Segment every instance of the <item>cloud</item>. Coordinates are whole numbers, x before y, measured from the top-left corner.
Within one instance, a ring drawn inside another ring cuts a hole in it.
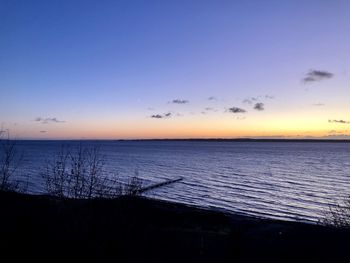
[[[212,107],[207,107],[203,110],[208,111],[215,112],[219,112],[217,111],[219,110]]]
[[[189,103],[189,101],[184,99],[175,99],[171,101],[171,103],[176,104],[185,104]]]
[[[254,102],[258,100],[258,97],[249,97],[251,98],[247,98],[242,101],[245,105],[246,104],[250,105],[254,103]]]
[[[335,130],[331,130],[327,132],[330,134],[341,134],[344,133],[342,134],[347,133],[350,131],[348,130],[343,130],[339,131]]]
[[[257,103],[254,105],[254,109],[259,111],[263,111],[264,109],[264,103]]]
[[[244,104],[253,105],[251,104],[255,103],[260,100],[260,101],[265,100],[271,100],[275,98],[274,96],[267,94],[265,95],[261,95],[254,97],[250,97],[243,99],[242,103],[243,102]]]
[[[250,106],[253,102],[252,103],[251,99],[245,99],[242,101],[244,104],[249,104]]]
[[[148,107],[147,110],[152,111],[154,111],[156,109],[152,107]]]
[[[41,130],[40,133],[47,133],[47,131],[45,130]]]
[[[325,106],[325,104],[323,103],[315,103],[311,105],[315,106]]]
[[[56,118],[45,118],[39,117],[34,120],[34,121],[38,122],[42,124],[58,123],[65,123],[66,121],[59,120]]]
[[[329,118],[328,122],[331,123],[335,123],[346,124],[350,124],[350,121],[340,120],[335,120],[337,119],[330,120]]]
[[[207,100],[212,101],[216,100],[218,99],[214,96],[211,96],[207,98],[209,99]]]
[[[315,81],[319,81],[332,78],[335,75],[331,73],[326,71],[316,70],[311,70],[305,75],[306,76],[302,79],[304,83],[315,82]]]
[[[152,118],[160,119],[163,118],[163,115],[157,114],[153,115],[151,115],[151,119]]]
[[[160,119],[166,118],[170,118],[172,115],[169,111],[168,113],[162,114],[155,114],[150,116],[151,118]]]
[[[228,109],[229,112],[234,113],[244,113],[247,111],[241,108],[236,107],[232,107]]]

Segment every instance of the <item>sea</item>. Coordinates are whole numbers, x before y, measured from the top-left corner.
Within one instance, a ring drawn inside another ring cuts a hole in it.
[[[345,142],[263,141],[225,141],[195,140],[175,141],[169,140],[111,141],[17,141],[16,150],[21,156],[16,173],[16,177],[27,182],[27,191],[33,194],[45,194],[45,186],[41,174],[48,160],[52,160],[64,146],[73,149],[79,145],[88,148],[98,147],[104,162],[104,174],[111,178],[124,181],[136,174],[146,186],[182,177],[181,181],[154,189],[144,194],[149,197],[234,213],[267,218],[316,223],[325,216],[330,207],[344,200],[350,193],[350,143]]]

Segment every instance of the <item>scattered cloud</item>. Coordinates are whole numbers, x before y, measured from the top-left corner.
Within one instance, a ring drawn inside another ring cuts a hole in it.
[[[251,98],[247,98],[242,101],[244,104],[252,105],[254,102],[258,100],[258,97],[249,97]]]
[[[263,100],[271,100],[275,98],[273,95],[265,94],[266,95],[261,95],[253,97],[249,97],[242,100],[242,101],[244,104],[253,105],[251,104],[255,103],[260,100],[260,101]]]
[[[236,107],[232,107],[228,109],[229,112],[234,113],[244,113],[247,111],[241,108]]]
[[[190,102],[188,100],[182,99],[175,99],[171,101],[171,103],[176,104],[187,104]]]
[[[214,96],[212,96],[208,97],[209,102],[210,101],[214,101],[218,99]]]
[[[331,123],[335,123],[346,124],[350,124],[350,121],[340,120],[332,119],[334,120],[329,119],[328,122]]]
[[[318,70],[309,70],[309,71],[302,80],[304,83],[308,83],[312,82],[319,81],[332,78],[335,75],[331,73],[326,71]]]
[[[218,110],[214,108],[210,107],[206,107],[204,110],[208,112],[210,111],[213,112],[217,112]]]
[[[330,134],[344,134],[349,132],[349,130],[343,130],[339,131],[335,130],[331,130],[327,132]]]
[[[155,114],[150,116],[151,118],[160,119],[166,118],[170,118],[172,115],[169,111],[168,113],[162,114]]]
[[[42,124],[58,123],[64,123],[67,121],[63,121],[56,118],[45,118],[39,117],[34,120],[34,121],[38,122]]]
[[[249,99],[244,99],[242,102],[245,104],[251,105],[252,103],[253,102]]]
[[[151,119],[152,118],[160,119],[164,117],[165,116],[158,114],[154,114],[156,115],[151,115]]]
[[[323,103],[315,103],[311,105],[315,106],[325,106],[325,104]]]
[[[255,103],[254,108],[255,110],[262,111],[264,110],[264,103]]]

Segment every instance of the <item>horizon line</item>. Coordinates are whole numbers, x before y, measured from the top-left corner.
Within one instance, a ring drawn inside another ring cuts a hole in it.
[[[298,141],[302,142],[308,141],[335,142],[350,142],[350,137],[349,139],[341,138],[317,137],[309,138],[253,138],[248,137],[228,138],[223,138],[217,137],[219,138],[150,138],[118,139],[85,138],[54,138],[15,138],[10,140],[25,141],[263,141]]]

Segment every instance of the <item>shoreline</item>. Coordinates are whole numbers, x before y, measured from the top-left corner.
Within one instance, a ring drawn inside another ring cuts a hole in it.
[[[93,199],[89,200],[61,199],[45,196],[0,192],[0,223],[2,227],[1,243],[5,256],[8,252],[15,259],[19,251],[24,252],[31,257],[39,259],[38,249],[64,259],[69,255],[78,258],[87,258],[93,261],[100,261],[113,256],[119,259],[126,258],[125,262],[134,262],[142,260],[165,261],[169,258],[179,260],[192,260],[206,262],[266,262],[284,262],[291,259],[296,261],[339,262],[348,262],[350,256],[347,250],[350,244],[350,231],[341,230],[313,224],[257,218],[195,207],[188,205],[142,197],[123,196],[115,199]]]

